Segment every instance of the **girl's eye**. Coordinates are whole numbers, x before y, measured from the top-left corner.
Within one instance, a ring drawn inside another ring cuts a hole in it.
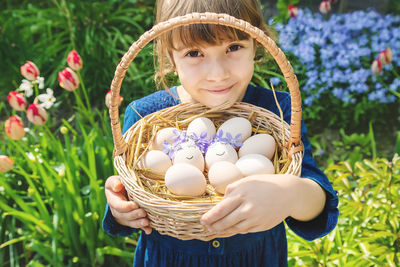
[[[227,52],[232,52],[240,50],[240,49],[244,47],[238,44],[233,44],[235,45],[232,45],[229,47]]]
[[[186,54],[186,56],[191,57],[199,57],[203,55],[200,53],[200,51],[193,50],[195,51],[191,51]]]

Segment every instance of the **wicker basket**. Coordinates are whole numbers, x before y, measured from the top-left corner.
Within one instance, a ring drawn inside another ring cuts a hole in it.
[[[278,153],[276,153],[274,161],[277,173],[300,175],[303,152],[300,133],[301,111],[301,101],[298,82],[291,66],[283,53],[270,38],[259,29],[246,22],[225,14],[205,13],[192,13],[157,24],[150,30],[144,33],[128,50],[117,67],[111,86],[111,97],[110,116],[115,147],[114,152],[114,164],[130,198],[146,211],[150,222],[150,226],[162,234],[166,234],[183,240],[196,239],[207,241],[224,235],[210,234],[200,223],[201,216],[220,201],[221,196],[215,193],[210,185],[205,196],[194,198],[180,197],[174,197],[162,190],[163,183],[148,178],[136,167],[141,157],[147,150],[157,129],[171,126],[184,129],[192,120],[200,116],[210,117],[217,125],[230,117],[239,116],[247,118],[252,122],[253,130],[257,132],[270,132],[278,142]],[[129,65],[144,46],[158,36],[174,28],[186,25],[200,23],[225,25],[244,31],[263,45],[276,61],[285,77],[291,96],[291,122],[290,126],[272,112],[250,104],[238,102],[229,107],[223,106],[211,109],[199,104],[181,104],[151,114],[136,122],[123,136],[121,131],[118,106],[121,84]],[[279,159],[286,156],[287,161],[279,165]]]

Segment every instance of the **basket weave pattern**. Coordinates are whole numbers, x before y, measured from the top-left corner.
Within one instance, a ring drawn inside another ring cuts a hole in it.
[[[283,53],[275,43],[259,29],[244,21],[225,14],[205,13],[194,13],[174,18],[156,25],[150,30],[142,35],[129,49],[117,67],[111,87],[111,96],[110,117],[115,147],[114,152],[114,164],[128,193],[130,199],[134,200],[141,207],[145,209],[150,220],[150,226],[162,234],[167,234],[185,240],[194,238],[206,241],[224,235],[210,234],[199,222],[201,216],[216,204],[222,198],[211,190],[203,197],[188,199],[173,199],[165,197],[158,192],[159,183],[147,178],[136,167],[142,156],[146,151],[157,129],[165,127],[177,127],[183,130],[194,119],[200,116],[208,117],[217,124],[235,116],[239,116],[250,119],[255,130],[262,132],[269,132],[276,138],[280,152],[275,157],[275,166],[278,173],[284,173],[300,175],[303,152],[300,139],[301,101],[298,82],[291,66]],[[211,110],[200,104],[182,104],[153,113],[136,122],[123,136],[121,130],[118,111],[120,88],[128,67],[141,49],[156,37],[174,28],[195,23],[219,24],[236,28],[247,33],[265,47],[275,60],[283,73],[291,95],[291,122],[290,126],[273,113],[264,109],[250,104],[239,102],[230,107],[218,107]],[[279,158],[283,155],[287,155],[291,159],[285,164],[279,164]],[[174,121],[173,126],[169,121]]]

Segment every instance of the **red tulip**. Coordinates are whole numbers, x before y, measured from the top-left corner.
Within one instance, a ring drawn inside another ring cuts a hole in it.
[[[12,169],[14,163],[12,159],[4,155],[0,155],[0,172],[6,172]]]
[[[58,73],[58,77],[60,85],[60,86],[68,91],[72,91],[71,92],[77,89],[79,85],[80,82],[78,77],[76,73],[72,70],[70,68],[66,67],[63,71]]]
[[[25,64],[20,67],[21,74],[28,80],[36,80],[36,79],[40,74],[40,72],[36,65],[32,62],[31,61],[27,61]]]
[[[331,9],[331,5],[329,1],[322,1],[319,6],[319,9],[321,13],[325,14],[329,13]]]
[[[15,91],[11,91],[8,96],[7,98],[9,103],[12,108],[18,111],[24,111],[27,105],[27,102],[24,96],[20,93]]]
[[[288,7],[288,11],[291,18],[292,16],[292,18],[297,16],[298,14],[298,9],[297,7],[293,5],[289,5]]]
[[[379,75],[383,70],[383,65],[379,58],[375,59],[377,60],[374,60],[371,66],[371,68],[372,72],[376,75]]]
[[[67,61],[67,62],[69,66],[72,70],[78,71],[78,70],[82,69],[83,63],[81,58],[79,54],[74,50],[73,50],[68,54]]]
[[[387,48],[381,51],[378,55],[378,57],[384,66],[385,65],[391,63],[393,58],[391,49],[389,48],[391,47],[387,47]]]
[[[5,131],[7,136],[14,140],[18,140],[22,139],[25,135],[26,134],[23,123],[19,117],[15,115],[16,116],[10,116],[8,120],[6,120],[5,125]]]
[[[32,104],[28,107],[27,112],[27,117],[30,122],[36,125],[42,125],[47,121],[48,115],[44,108],[38,104]]]
[[[108,109],[109,107],[110,109],[111,103],[111,90],[109,90],[106,95],[105,98],[105,103]],[[122,103],[123,99],[122,95],[121,97],[120,95],[119,100],[120,100],[119,105]]]

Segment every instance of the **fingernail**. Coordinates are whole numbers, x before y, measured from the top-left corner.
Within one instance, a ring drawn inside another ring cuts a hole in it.
[[[141,224],[143,226],[147,226],[148,223],[146,221],[142,221]]]
[[[200,220],[200,223],[204,226],[207,224],[202,220]]]

